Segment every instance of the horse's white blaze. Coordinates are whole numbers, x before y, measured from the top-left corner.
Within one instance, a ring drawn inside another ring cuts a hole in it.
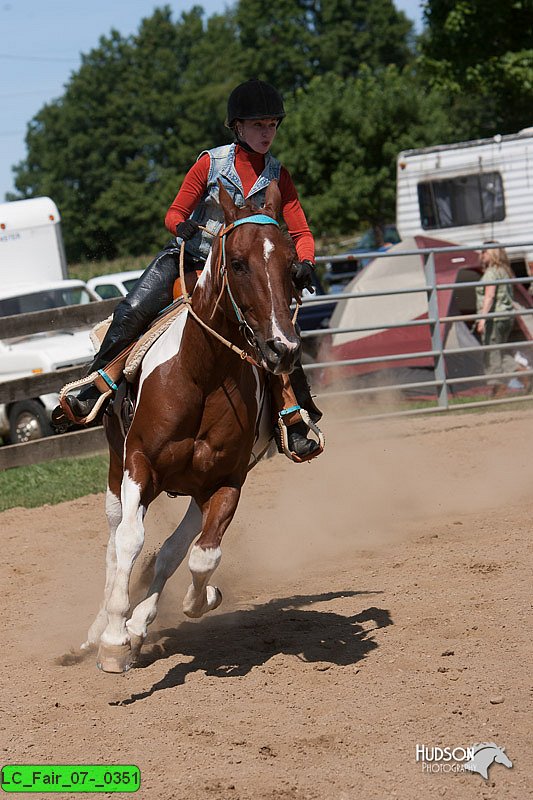
[[[213,572],[221,561],[221,547],[204,549],[194,544],[189,557],[189,569],[194,573],[198,573]]]
[[[264,241],[263,246],[263,251],[264,255],[265,263],[268,263],[270,256],[274,249],[274,245],[270,240],[266,238]]]
[[[295,349],[296,345],[288,339],[283,331],[280,327],[276,315],[274,305],[274,298],[270,278],[268,263],[271,254],[274,249],[274,244],[267,238],[265,238],[263,244],[263,250],[265,261],[265,268],[271,304],[271,330],[273,338],[277,338],[290,350]]]
[[[154,369],[167,361],[175,355],[180,349],[183,332],[188,313],[188,309],[184,309],[170,326],[159,338],[149,350],[144,358],[142,363],[138,394],[138,399],[140,399],[142,388],[144,381],[151,373]]]
[[[126,626],[126,614],[129,606],[128,585],[133,565],[144,543],[144,530],[143,521],[146,510],[141,503],[140,492],[140,486],[134,481],[126,469],[123,477],[121,491],[122,519],[117,529],[115,538],[116,558],[116,570],[113,585],[107,605],[108,623],[102,635],[101,640],[104,644],[115,645],[125,644],[129,638]]]

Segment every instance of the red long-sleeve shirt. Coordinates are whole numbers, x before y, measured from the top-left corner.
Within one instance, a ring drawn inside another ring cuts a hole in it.
[[[299,260],[307,259],[314,263],[314,240],[299,200],[297,192],[289,172],[282,165],[280,174],[279,185],[282,201],[282,214],[290,235],[294,242]],[[170,232],[175,235],[176,225],[188,219],[199,203],[206,190],[211,158],[206,152],[189,170],[177,195],[166,214],[165,225]],[[235,151],[235,168],[240,179],[246,196],[264,170],[265,160],[262,154],[247,151],[237,145]]]

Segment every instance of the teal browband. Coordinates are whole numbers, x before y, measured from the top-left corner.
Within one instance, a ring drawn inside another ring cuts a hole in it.
[[[266,215],[262,214],[259,214],[235,220],[232,225],[235,227],[244,223],[266,224],[270,224],[275,225],[279,227],[279,223],[274,219]]]

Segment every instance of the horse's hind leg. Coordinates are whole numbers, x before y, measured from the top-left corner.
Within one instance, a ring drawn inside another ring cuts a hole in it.
[[[108,623],[101,637],[97,663],[102,670],[108,672],[123,672],[131,667],[130,635],[126,627],[126,618],[129,607],[129,582],[134,563],[142,548],[144,541],[144,519],[146,508],[141,499],[144,487],[126,470],[122,482],[121,494],[122,510],[122,519],[116,531],[116,569],[113,584],[106,607]]]
[[[218,588],[208,584],[209,579],[220,562],[221,556],[220,544],[223,536],[235,513],[240,495],[240,488],[234,487],[223,487],[213,494],[209,500],[203,505],[203,528],[201,536],[192,548],[189,559],[189,566],[192,576],[192,583],[189,587],[183,602],[183,610],[186,615],[193,618],[201,617],[207,612],[218,607],[222,600],[222,594]]]
[[[201,511],[195,501],[191,500],[186,513],[179,525],[161,547],[156,560],[154,578],[148,590],[146,598],[137,605],[130,619],[126,624],[130,637],[132,653],[132,659],[135,659],[139,652],[147,632],[147,628],[154,620],[157,614],[157,604],[166,582],[174,573],[185,557],[192,542],[201,531],[202,516]]]
[[[85,650],[98,642],[108,622],[106,607],[112,589],[116,568],[116,560],[115,537],[117,528],[122,518],[122,506],[120,498],[121,484],[123,473],[122,458],[111,448],[105,509],[108,523],[109,535],[106,556],[106,572],[104,594],[102,604],[95,619],[88,632],[87,639],[80,647]]]
[[[106,572],[104,594],[103,600],[97,615],[88,632],[87,639],[81,646],[82,649],[86,649],[98,642],[108,622],[108,618],[106,606],[110,596],[115,576],[116,568],[116,553],[115,536],[117,528],[122,518],[122,508],[120,500],[118,496],[112,492],[110,487],[108,486],[106,497],[106,512],[109,528],[109,536],[106,554]]]

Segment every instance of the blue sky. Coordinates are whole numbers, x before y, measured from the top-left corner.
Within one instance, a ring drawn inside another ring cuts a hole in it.
[[[216,12],[221,12],[232,3],[221,0],[201,0],[181,2],[144,0],[19,0],[0,0],[0,202],[4,200],[5,193],[14,189],[11,167],[25,157],[24,138],[27,124],[45,103],[61,95],[72,71],[76,71],[80,64],[80,53],[86,53],[97,45],[99,37],[114,28],[125,36],[135,32],[141,19],[151,15],[153,9],[167,4],[172,7],[175,16],[194,5],[201,5],[208,16]],[[417,29],[421,27],[421,0],[396,0],[396,6],[415,22]]]

